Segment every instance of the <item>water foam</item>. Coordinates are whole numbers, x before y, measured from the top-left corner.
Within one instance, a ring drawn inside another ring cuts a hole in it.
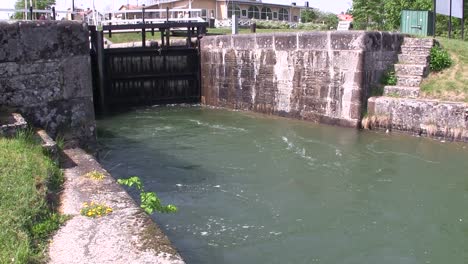
[[[308,156],[305,148],[301,148],[297,146],[292,142],[289,141],[287,137],[283,136],[282,139],[288,146],[287,147],[288,150],[290,150],[297,155],[306,160],[310,162],[315,162],[316,160],[316,159],[310,156]]]
[[[208,127],[211,128],[219,130],[230,131],[234,131],[247,132],[247,130],[243,128],[227,126],[225,126],[217,124],[212,124],[200,121],[199,120],[189,119],[188,121],[195,123],[200,126]]]

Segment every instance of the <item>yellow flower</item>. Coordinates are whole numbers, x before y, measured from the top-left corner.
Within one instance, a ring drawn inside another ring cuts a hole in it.
[[[89,216],[93,215],[92,214],[92,212],[90,211],[86,214]]]

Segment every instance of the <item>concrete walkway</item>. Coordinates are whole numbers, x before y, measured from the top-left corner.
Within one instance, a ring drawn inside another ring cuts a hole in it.
[[[66,181],[64,185],[64,190],[61,196],[61,212],[73,217],[54,235],[49,248],[50,263],[142,263],[172,263],[183,264],[183,261],[168,239],[154,222],[135,203],[131,198],[99,164],[92,156],[87,154],[80,148],[66,150],[63,164]],[[91,201],[104,203],[112,208],[113,212],[101,218],[90,218],[79,215],[84,202]],[[104,172],[106,176],[102,181],[94,180],[83,175],[94,170]]]

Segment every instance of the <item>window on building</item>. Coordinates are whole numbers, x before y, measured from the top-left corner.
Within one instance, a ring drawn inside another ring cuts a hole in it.
[[[273,12],[273,19],[276,19],[274,20],[278,19],[278,12]]]
[[[261,19],[267,20],[271,20],[272,18],[272,13],[271,9],[267,7],[263,7],[261,11]]]
[[[247,10],[243,9],[241,13],[242,13],[242,17],[247,17]]]
[[[201,12],[201,16],[202,18],[206,18],[207,16],[207,9],[202,9]]]
[[[294,16],[293,19],[294,22],[298,22],[298,16]]]
[[[234,6],[230,5],[228,7],[228,18],[231,18],[234,12],[235,14],[238,18],[240,18],[241,11],[239,7],[240,6],[235,5],[233,9],[233,7]]]
[[[279,11],[278,18],[281,21],[289,21],[289,14],[287,10],[283,8],[282,7]]]
[[[259,7],[254,6],[250,6],[252,7],[249,7],[248,12],[248,18],[253,19],[251,18],[259,19],[260,17],[260,12],[258,8]]]

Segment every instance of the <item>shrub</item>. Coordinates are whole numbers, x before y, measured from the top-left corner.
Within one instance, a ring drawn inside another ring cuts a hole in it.
[[[430,69],[437,72],[450,67],[451,66],[453,62],[448,52],[440,47],[441,46],[436,46],[431,49],[430,56]]]
[[[289,29],[290,27],[290,25],[289,24],[285,22],[275,21],[267,21],[257,20],[255,21],[257,28],[262,29]]]
[[[326,27],[326,25],[311,23],[302,23],[298,24],[297,28],[300,29],[315,31],[322,30],[329,30]]]

